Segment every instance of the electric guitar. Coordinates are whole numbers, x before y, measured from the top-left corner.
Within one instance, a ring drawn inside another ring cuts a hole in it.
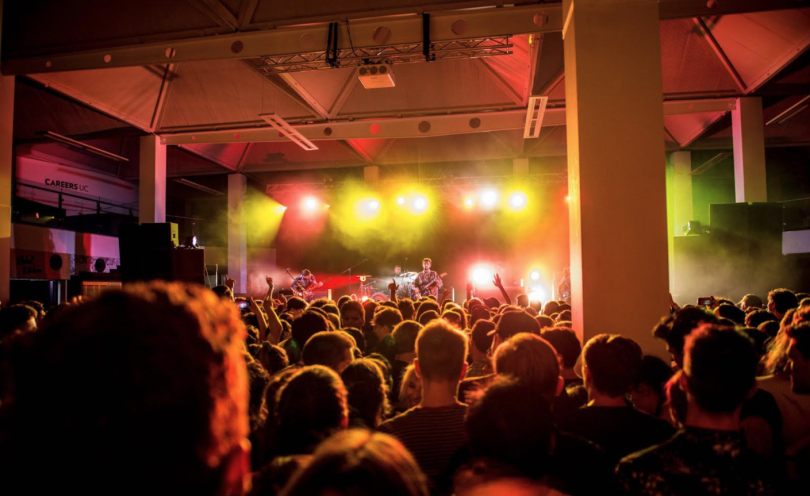
[[[430,288],[436,285],[438,279],[444,278],[448,273],[440,273],[438,278],[429,283],[422,286],[415,284],[413,289],[416,296],[418,298],[425,294],[429,293]]]
[[[314,297],[315,290],[323,286],[323,285],[331,280],[331,277],[326,279],[308,288],[304,288],[295,282],[295,278],[293,278],[293,284],[291,285],[291,289],[294,295],[302,298],[309,303]],[[292,276],[287,268],[287,273],[292,279]]]

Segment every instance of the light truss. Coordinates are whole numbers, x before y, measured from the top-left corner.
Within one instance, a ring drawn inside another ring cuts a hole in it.
[[[513,175],[504,175],[502,176],[488,176],[460,177],[450,176],[422,179],[418,181],[419,186],[436,190],[448,190],[468,187],[485,186],[499,186],[509,184],[517,178]],[[317,191],[331,190],[349,183],[356,183],[356,181],[325,181],[321,182],[293,183],[266,184],[265,193],[272,196],[279,196]],[[562,172],[558,173],[534,174],[518,176],[522,185],[560,184],[567,184],[567,173]],[[378,187],[389,186],[404,183],[412,184],[408,180],[398,178],[378,181]]]
[[[424,62],[423,43],[408,43],[395,45],[348,49],[338,49],[336,65],[331,64],[327,59],[327,52],[323,51],[273,56],[265,56],[251,61],[264,74],[284,73],[328,69],[336,67],[355,67],[360,65],[385,63],[392,64]],[[512,54],[513,45],[508,37],[489,37],[465,40],[432,41],[430,45],[429,57],[431,61],[449,59],[486,57]]]

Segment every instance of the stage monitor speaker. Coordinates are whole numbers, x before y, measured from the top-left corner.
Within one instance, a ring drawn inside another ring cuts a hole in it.
[[[144,239],[145,246],[156,248],[175,248],[179,246],[179,233],[178,224],[174,223],[145,223],[140,225],[141,235]]]

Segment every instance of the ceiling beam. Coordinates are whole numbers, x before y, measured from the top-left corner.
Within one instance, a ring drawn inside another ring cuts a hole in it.
[[[239,27],[239,22],[225,6],[217,0],[187,0],[202,13],[221,26],[232,31],[237,31]]]
[[[292,74],[287,73],[283,73],[278,75],[288,86],[316,112],[321,119],[325,120],[329,119],[330,112],[316,100],[302,84],[296,80]]]
[[[475,59],[492,81],[505,92],[514,103],[520,105],[524,105],[527,103],[523,101],[523,96],[518,93],[484,58],[477,58]]]
[[[702,18],[697,17],[693,20],[703,34],[707,42],[714,52],[721,63],[725,68],[734,81],[738,88],[742,93],[746,92],[746,84],[716,39],[708,26]]]
[[[356,69],[353,69],[350,73],[338,95],[329,110],[328,114],[330,119],[335,119],[354,90],[359,83]]]
[[[360,159],[366,164],[374,164],[374,158],[358,145],[355,141],[356,140],[348,139],[346,140],[339,140],[336,142],[345,148]]]
[[[175,70],[177,64],[167,64],[163,75],[163,79],[159,91],[157,100],[148,131],[152,133],[156,132],[159,128],[162,121],[172,82],[173,82],[176,77]]]
[[[2,74],[13,75],[158,64],[189,61],[258,58],[324,50],[324,45],[315,49],[306,47],[314,40],[327,40],[328,24],[318,24],[252,32],[115,47],[77,52],[4,59],[2,65]],[[430,39],[437,41],[463,40],[562,30],[561,4],[542,4],[506,8],[494,8],[452,12],[442,12],[431,15]],[[339,38],[338,49],[365,48],[423,42],[422,16],[410,15],[379,19],[369,19],[354,21],[351,26],[352,36]],[[383,44],[379,37],[379,27],[387,27],[391,32]],[[465,29],[459,29],[457,23],[460,19],[466,23]]]
[[[422,116],[345,121],[309,124],[295,126],[296,130],[309,140],[331,140],[401,138],[441,136],[518,129],[525,129],[526,109],[512,110],[446,115]],[[270,127],[251,127],[240,129],[161,134],[161,143],[169,145],[176,145],[194,143],[276,142],[289,141]],[[663,115],[711,112],[734,110],[735,99],[708,99],[702,100],[668,101],[663,103]],[[565,108],[559,107],[546,110],[542,126],[557,126],[565,124]]]
[[[216,157],[206,152],[198,147],[192,147],[187,144],[179,144],[179,147],[185,151],[192,154],[209,161],[214,164],[218,165],[230,171],[237,171],[236,167],[225,163]]]
[[[697,17],[708,17],[755,12],[804,8],[807,4],[802,0],[740,0],[707,2],[706,0],[659,0],[659,19],[673,19]]]

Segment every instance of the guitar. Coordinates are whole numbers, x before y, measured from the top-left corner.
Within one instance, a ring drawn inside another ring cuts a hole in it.
[[[424,294],[429,293],[429,289],[435,285],[439,279],[444,278],[448,273],[441,273],[436,280],[422,286],[415,284],[413,288],[416,297],[419,298]]]
[[[309,303],[314,297],[315,290],[323,286],[327,282],[331,281],[331,277],[325,279],[309,288],[303,288],[295,283],[295,282],[291,285],[291,289],[294,295],[302,298]],[[287,273],[292,277],[288,268]],[[292,279],[295,281],[295,278]]]

